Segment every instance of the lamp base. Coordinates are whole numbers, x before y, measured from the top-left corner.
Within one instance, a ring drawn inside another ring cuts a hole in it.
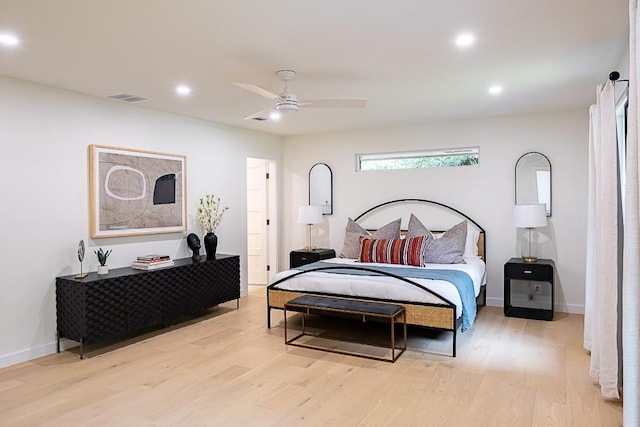
[[[308,252],[313,252],[316,248],[316,246],[306,246],[305,245],[304,250]]]
[[[525,256],[522,257],[523,262],[528,263],[536,263],[538,259],[537,257]]]

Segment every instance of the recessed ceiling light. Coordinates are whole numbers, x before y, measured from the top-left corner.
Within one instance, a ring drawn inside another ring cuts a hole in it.
[[[17,46],[20,42],[18,38],[10,34],[4,33],[0,33],[0,44],[7,46],[14,47],[12,46]]]
[[[503,87],[499,85],[493,85],[488,90],[491,95],[498,95],[502,93],[503,89]]]
[[[469,47],[475,43],[475,37],[473,34],[469,33],[461,33],[456,37],[455,42],[456,45],[461,48],[465,48]]]
[[[185,85],[178,85],[175,90],[177,94],[185,96],[190,94],[191,93],[191,89],[189,86]]]

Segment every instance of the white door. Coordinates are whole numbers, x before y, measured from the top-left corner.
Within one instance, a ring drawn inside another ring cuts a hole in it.
[[[268,280],[267,276],[268,254],[267,250],[268,244],[267,221],[268,197],[268,160],[252,158],[247,158],[247,256],[248,284],[257,285],[266,285]]]

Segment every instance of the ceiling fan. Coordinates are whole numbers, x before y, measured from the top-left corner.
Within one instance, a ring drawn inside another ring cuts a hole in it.
[[[367,99],[329,99],[307,100],[298,100],[297,96],[291,91],[289,86],[296,76],[296,72],[292,70],[280,70],[275,74],[283,81],[284,87],[280,94],[276,94],[270,91],[250,83],[235,83],[237,86],[261,96],[271,99],[275,101],[275,106],[258,112],[245,117],[245,120],[275,120],[279,119],[282,113],[288,113],[298,111],[299,107],[312,108],[364,108],[367,103]]]

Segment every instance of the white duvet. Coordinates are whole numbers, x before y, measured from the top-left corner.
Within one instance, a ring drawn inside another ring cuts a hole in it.
[[[369,276],[326,273],[328,272],[309,272],[282,282],[274,287],[278,289],[336,294],[341,295],[367,297],[379,299],[429,303],[442,303],[441,299],[421,289],[403,281],[383,276]],[[479,258],[471,257],[465,258],[466,264],[429,264],[424,267],[414,267],[402,265],[367,263],[360,263],[354,259],[336,258],[325,260],[325,262],[367,267],[379,266],[405,268],[458,270],[466,272],[472,279],[474,285],[475,297],[479,294],[481,286],[486,283],[486,267],[484,261]],[[455,286],[447,281],[426,279],[409,278],[409,279],[435,292],[448,300],[456,306],[456,318],[462,314],[462,305],[460,296]],[[294,274],[300,270],[293,269],[280,272],[275,275],[271,283]]]

